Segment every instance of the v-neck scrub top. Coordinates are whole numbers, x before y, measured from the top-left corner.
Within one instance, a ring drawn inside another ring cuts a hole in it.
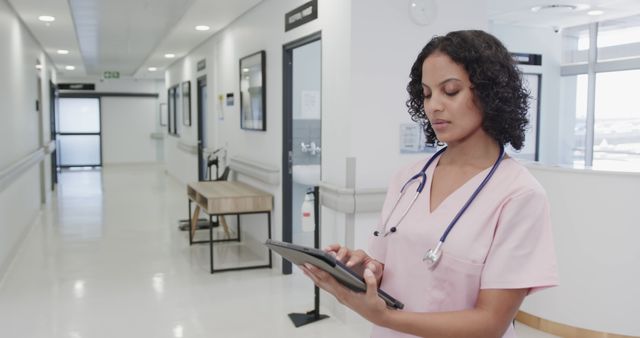
[[[552,234],[548,201],[544,190],[523,165],[513,158],[503,160],[493,176],[452,229],[442,247],[443,253],[439,262],[433,270],[422,259],[426,251],[434,248],[448,225],[489,172],[490,167],[479,173],[450,195],[434,210],[430,210],[431,179],[439,158],[428,167],[426,186],[394,233],[384,237],[371,236],[368,254],[385,265],[380,287],[406,305],[402,311],[413,312],[433,312],[456,311],[474,308],[480,289],[511,289],[530,288],[532,292],[558,284],[556,259]],[[399,170],[391,180],[377,229],[381,229],[382,223],[399,197],[402,186],[424,166],[424,160]],[[417,183],[410,185],[388,223],[388,227],[394,226],[414,195],[417,188]],[[372,337],[415,337],[382,327],[374,326]],[[511,325],[502,337],[517,337]]]

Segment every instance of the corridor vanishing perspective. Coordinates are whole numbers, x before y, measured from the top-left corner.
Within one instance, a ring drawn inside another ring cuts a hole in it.
[[[116,165],[97,170],[64,171],[60,176],[58,191],[51,208],[38,216],[0,288],[0,325],[2,336],[40,338],[139,337],[307,337],[347,336],[366,337],[369,331],[366,323],[355,320],[349,325],[332,318],[307,327],[295,329],[287,316],[289,312],[307,311],[313,307],[313,286],[298,273],[291,278],[273,270],[262,270],[209,274],[208,245],[189,245],[186,233],[178,230],[176,221],[186,215],[186,194],[182,186],[164,174],[162,167],[157,165]]]

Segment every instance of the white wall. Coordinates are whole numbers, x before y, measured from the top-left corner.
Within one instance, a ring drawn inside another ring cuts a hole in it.
[[[61,77],[57,80],[61,83],[71,83],[78,82],[95,84],[95,92],[102,93],[149,94],[159,94],[158,98],[148,97],[113,97],[105,96],[100,99],[102,139],[102,148],[103,164],[161,162],[164,157],[163,151],[164,141],[150,138],[152,133],[166,132],[166,127],[160,127],[160,113],[159,104],[166,101],[166,92],[163,80],[143,79],[136,79],[128,77],[117,79],[102,79],[98,77]],[[85,94],[90,92],[80,92]]]
[[[543,186],[549,197],[560,279],[560,286],[533,295],[525,300],[522,310],[546,319],[577,327],[635,337],[640,336],[640,326],[637,319],[640,312],[640,271],[637,266],[640,259],[640,247],[637,242],[640,235],[639,221],[637,215],[637,195],[640,190],[640,174],[611,173],[594,171],[553,168],[538,166],[529,166],[530,170]]]
[[[157,130],[158,106],[158,99],[151,97],[102,97],[101,102],[101,115],[103,164],[156,162],[157,158],[156,141],[149,136]]]
[[[46,143],[49,139],[48,119],[48,99],[49,63],[38,44],[5,1],[0,1],[0,46],[0,74],[3,74],[0,83],[0,161],[0,173],[43,146],[39,139]],[[0,191],[0,279],[5,272],[9,263],[39,210],[41,197],[40,192],[41,176],[38,163],[27,170],[4,190]],[[35,106],[37,95],[37,77],[40,73],[43,85],[43,103],[42,116],[38,116]],[[50,177],[47,166],[44,174],[46,187],[50,187]],[[38,58],[44,68],[38,72],[35,67]],[[42,130],[38,127],[41,119],[44,126]]]

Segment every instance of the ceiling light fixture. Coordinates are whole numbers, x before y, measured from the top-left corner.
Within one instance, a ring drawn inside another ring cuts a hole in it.
[[[592,10],[588,12],[587,11],[587,15],[594,16],[598,16],[604,14],[604,11],[602,10]]]
[[[148,67],[148,71],[153,72],[157,71],[157,67]]]
[[[38,20],[45,22],[51,22],[55,21],[55,17],[46,15],[43,15],[38,17]]]
[[[75,66],[69,65],[64,68],[67,70],[75,70]]]
[[[204,25],[197,25],[199,26],[195,26],[195,30],[200,31],[206,31],[210,30],[210,26]]]
[[[544,5],[531,7],[531,12],[542,12],[540,11],[559,13],[567,12],[580,11],[585,10],[590,8],[590,5],[584,4],[551,4],[549,5]]]
[[[166,58],[175,58],[176,55],[172,53],[168,53],[163,56]]]
[[[57,54],[65,55],[69,54],[69,51],[68,50],[60,49],[61,50],[57,50]]]

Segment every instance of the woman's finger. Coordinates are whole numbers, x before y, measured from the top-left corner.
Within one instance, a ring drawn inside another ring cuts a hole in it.
[[[346,266],[349,267],[355,266],[363,262],[368,256],[363,250],[356,250],[351,253],[351,255],[346,263]]]
[[[349,252],[348,248],[344,247],[341,247],[338,251],[336,256],[337,257],[335,258],[344,263],[345,260],[349,258],[350,255]]]
[[[334,252],[334,253],[338,251],[341,247],[341,245],[336,243],[337,244],[332,244],[328,246],[323,250],[326,252]]]
[[[364,272],[363,276],[367,287],[366,290],[366,296],[369,298],[373,297],[377,298],[378,297],[377,292],[377,281],[372,271],[367,268]]]

